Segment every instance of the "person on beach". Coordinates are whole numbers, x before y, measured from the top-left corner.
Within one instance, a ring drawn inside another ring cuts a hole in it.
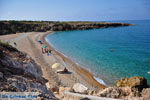
[[[68,73],[69,72],[67,68],[65,67],[62,71],[58,71],[56,72],[62,74],[60,73],[64,74],[62,73]]]
[[[65,67],[63,71],[63,72],[67,73],[65,72],[68,72],[68,69]]]
[[[17,46],[16,42],[14,42],[14,45]]]
[[[45,53],[48,53],[48,49],[46,47],[45,49]]]
[[[43,44],[42,40],[41,42],[40,40],[40,44]]]
[[[42,41],[38,40],[37,42],[40,42],[38,43],[43,44]]]
[[[51,52],[49,49],[47,52],[47,56],[50,56]]]
[[[53,52],[51,51],[53,50],[49,50],[49,53]]]
[[[42,52],[44,55],[44,51],[42,47]]]

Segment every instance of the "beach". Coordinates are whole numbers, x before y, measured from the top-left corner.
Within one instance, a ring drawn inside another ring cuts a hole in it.
[[[0,36],[0,40],[6,42],[10,43],[9,44],[26,53],[33,58],[38,65],[41,66],[42,71],[43,73],[43,77],[47,79],[49,84],[49,88],[58,87],[60,86],[71,87],[76,83],[81,83],[88,87],[90,89],[98,89],[98,90],[102,89],[106,87],[95,80],[93,74],[84,69],[68,58],[64,55],[57,51],[49,44],[47,42],[45,39],[45,37],[49,34],[53,32],[51,31],[47,31],[49,32],[35,32],[19,33],[15,34],[7,35]],[[49,57],[47,54],[42,54],[41,50],[42,48],[42,46],[48,46],[48,49],[52,50],[52,52]],[[68,74],[64,74],[56,73],[56,71],[64,68],[65,67],[68,69],[70,73]],[[52,70],[51,66],[56,63],[60,63],[60,67],[53,69]],[[44,43],[42,44],[41,44],[36,41],[40,40]],[[14,43],[15,41],[16,45]]]

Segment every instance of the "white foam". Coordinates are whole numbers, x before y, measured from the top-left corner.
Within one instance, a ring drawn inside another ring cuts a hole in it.
[[[94,79],[101,84],[105,85],[106,86],[107,86],[105,82],[101,79],[94,76]]]

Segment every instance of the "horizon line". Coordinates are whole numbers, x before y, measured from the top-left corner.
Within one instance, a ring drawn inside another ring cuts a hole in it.
[[[83,22],[99,22],[112,21],[125,21],[136,20],[134,21],[138,20],[136,21],[141,20],[150,20],[150,19],[129,19],[115,20],[104,20],[98,21],[94,20],[96,21],[89,20],[85,21],[87,20],[22,20],[16,19],[18,20],[14,19],[0,19],[0,21],[38,21],[45,22],[43,21],[47,22],[45,21],[52,22],[67,22],[71,21],[76,22],[78,21]]]

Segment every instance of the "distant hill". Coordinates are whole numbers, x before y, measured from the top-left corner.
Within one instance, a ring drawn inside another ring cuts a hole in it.
[[[133,24],[123,23],[114,23],[100,22],[96,22],[80,21],[71,21],[67,22],[51,21],[0,21],[0,35],[10,34],[14,34],[18,32],[18,33],[23,32],[33,32],[31,31],[38,32],[55,31],[59,31],[76,30],[84,30],[91,29],[106,28],[111,27],[128,26]]]

